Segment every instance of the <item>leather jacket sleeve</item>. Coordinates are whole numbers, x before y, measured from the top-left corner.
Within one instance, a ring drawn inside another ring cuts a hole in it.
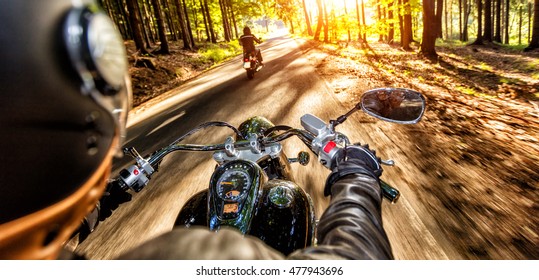
[[[261,40],[254,35],[253,34],[253,38],[256,43],[260,44],[261,42]]]
[[[353,162],[344,162],[347,167],[365,171],[347,175],[338,179],[331,187],[331,200],[329,206],[323,214],[318,224],[317,233],[318,246],[308,248],[295,252],[288,257],[291,259],[394,259],[389,241],[382,224],[381,209],[382,195],[378,180],[372,177],[372,173]]]
[[[176,260],[180,259],[197,260],[274,260],[285,258],[282,254],[267,245],[259,239],[251,236],[244,236],[234,228],[223,228],[216,232],[211,232],[207,228],[198,226],[189,228],[177,227],[172,230],[146,242],[139,246],[119,256],[118,259],[141,260]]]

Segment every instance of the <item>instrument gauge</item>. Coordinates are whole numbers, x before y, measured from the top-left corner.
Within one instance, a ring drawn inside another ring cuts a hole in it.
[[[236,201],[243,197],[248,191],[250,187],[251,183],[251,179],[249,175],[246,171],[239,169],[230,169],[225,171],[219,179],[217,183],[217,190],[218,194],[222,199]]]

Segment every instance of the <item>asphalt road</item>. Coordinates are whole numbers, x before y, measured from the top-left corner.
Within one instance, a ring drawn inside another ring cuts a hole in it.
[[[331,94],[326,82],[316,74],[315,69],[294,40],[287,37],[277,37],[266,41],[261,46],[266,66],[249,81],[238,58],[219,66],[157,99],[152,101],[139,110],[130,114],[127,142],[124,146],[133,146],[144,156],[168,144],[200,123],[217,120],[226,121],[236,126],[250,116],[261,115],[278,124],[300,127],[300,117],[306,113],[314,114],[324,120],[334,119],[349,110],[335,95]],[[170,155],[164,159],[158,172],[143,191],[133,194],[133,200],[123,204],[82,243],[77,247],[77,251],[92,259],[111,259],[147,240],[172,228],[175,219],[183,204],[195,193],[207,187],[215,163],[209,152],[178,152]],[[452,259],[459,258],[431,218],[424,212],[411,191],[413,181],[403,178],[410,170],[403,172],[392,171],[392,167],[386,167],[383,179],[401,189],[402,196],[397,204],[391,205],[384,200],[383,209],[384,225],[392,243],[395,257],[399,259]],[[337,129],[344,133],[352,140],[374,145],[382,156],[391,157],[396,156],[398,165],[405,164],[408,159],[404,158],[384,133],[384,129],[396,124],[389,124],[381,129],[371,124],[361,123],[355,115]],[[328,199],[322,196],[323,186],[328,172],[312,157],[308,166],[292,165],[297,181],[312,196],[318,218],[327,206]],[[222,143],[230,131],[224,128],[212,128],[191,136],[186,142],[201,144]],[[309,151],[300,141],[294,138],[284,141],[284,150],[293,158],[300,151]],[[115,162],[113,175],[132,162],[128,157]]]

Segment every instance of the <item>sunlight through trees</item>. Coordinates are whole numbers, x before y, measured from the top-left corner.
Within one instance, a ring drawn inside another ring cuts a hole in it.
[[[269,32],[274,29],[286,27],[291,34],[303,34],[327,43],[338,43],[354,41],[365,43],[371,40],[400,45],[404,50],[411,50],[411,44],[417,42],[423,54],[436,56],[435,47],[437,40],[476,44],[493,43],[525,47],[529,50],[539,47],[539,0],[278,0],[100,0],[99,2],[117,24],[125,39],[134,41],[138,50],[142,53],[148,53],[155,45],[159,45],[161,53],[167,53],[168,40],[182,40],[185,49],[194,50],[202,42],[232,41],[237,39],[243,26],[248,25],[260,32]]]

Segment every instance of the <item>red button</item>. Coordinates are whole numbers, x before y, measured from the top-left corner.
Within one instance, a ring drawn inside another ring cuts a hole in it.
[[[332,149],[336,147],[336,143],[332,141],[328,142],[324,148],[324,152],[326,153],[329,153]]]
[[[139,174],[139,170],[137,169],[136,168],[133,172],[134,175],[138,175]]]

